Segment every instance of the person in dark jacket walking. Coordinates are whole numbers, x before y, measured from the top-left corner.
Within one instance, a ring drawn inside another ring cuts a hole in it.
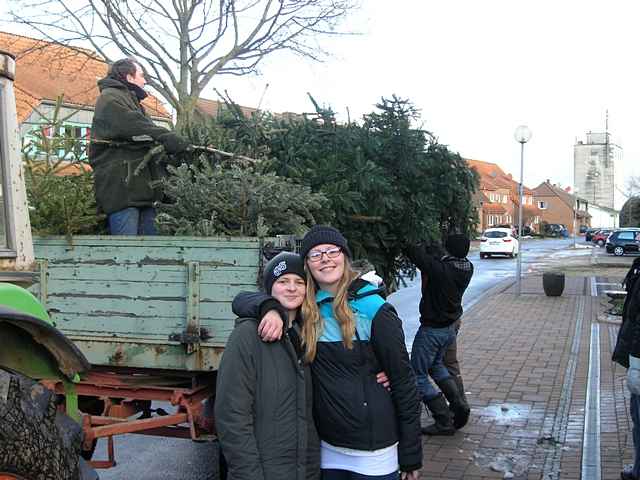
[[[628,272],[624,282],[627,293],[623,309],[623,317],[612,358],[616,362],[627,369],[627,387],[631,394],[630,401],[630,411],[633,427],[634,461],[632,469],[621,471],[621,480],[640,480],[640,280],[640,259],[636,259]]]
[[[268,311],[276,308],[285,320],[286,332],[279,341],[268,343],[261,341],[258,332],[258,321],[254,318],[240,318],[228,341],[218,372],[215,405],[215,418],[222,451],[228,464],[230,480],[316,480],[320,478],[320,460],[318,435],[312,417],[312,389],[310,372],[302,357],[300,308],[306,293],[304,265],[299,256],[284,251],[269,261],[264,270],[264,290],[273,296],[262,307]],[[252,301],[251,297],[245,297],[243,301]]]
[[[113,235],[156,235],[154,203],[162,200],[163,195],[159,186],[152,183],[166,176],[165,165],[152,160],[140,172],[136,171],[151,147],[153,141],[162,144],[168,154],[173,155],[187,150],[189,145],[186,140],[165,128],[158,126],[146,114],[141,102],[147,95],[144,89],[146,82],[142,68],[135,60],[129,58],[117,61],[110,66],[107,77],[98,81],[100,93],[96,103],[91,130],[91,145],[89,151],[89,161],[94,171],[96,200],[99,210],[107,215],[109,231]]]
[[[422,429],[423,433],[429,435],[453,435],[456,429],[461,428],[467,423],[470,413],[470,409],[463,395],[464,389],[461,376],[453,377],[443,363],[445,354],[454,344],[462,312],[462,298],[473,274],[473,264],[466,258],[470,243],[468,237],[458,234],[447,236],[445,247],[450,255],[445,255],[440,247],[420,245],[408,247],[405,253],[421,272],[421,283],[422,295],[420,303],[420,326],[412,344],[411,362],[417,378],[419,395],[436,422]],[[435,381],[440,391],[433,386],[429,377]]]

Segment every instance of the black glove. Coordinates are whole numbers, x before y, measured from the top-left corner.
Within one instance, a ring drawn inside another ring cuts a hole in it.
[[[165,150],[168,154],[177,154],[182,153],[190,149],[190,144],[185,138],[178,135],[172,132],[168,132],[163,134],[158,137],[158,141],[164,146]]]

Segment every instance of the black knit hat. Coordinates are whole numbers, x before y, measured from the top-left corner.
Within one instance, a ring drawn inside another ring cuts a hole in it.
[[[302,246],[300,252],[301,257],[305,259],[310,250],[316,246],[322,244],[331,244],[341,247],[345,255],[351,258],[352,256],[346,239],[338,230],[333,227],[324,225],[316,225],[309,230],[302,240]]]
[[[264,268],[263,275],[263,285],[266,293],[270,294],[273,285],[278,278],[286,274],[295,274],[306,280],[303,259],[298,255],[291,252],[281,252],[269,261]]]
[[[469,238],[465,235],[461,234],[452,234],[447,237],[445,247],[448,253],[453,256],[459,258],[465,258],[469,252],[470,242]]]

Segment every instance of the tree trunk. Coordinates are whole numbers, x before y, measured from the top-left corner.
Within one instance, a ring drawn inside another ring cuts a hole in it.
[[[80,479],[79,469],[81,429],[77,423],[57,410],[54,394],[40,384],[24,376],[0,369],[0,394],[4,389],[6,395],[0,395],[0,477],[2,472],[13,473],[29,479],[54,480],[67,479],[71,480]]]

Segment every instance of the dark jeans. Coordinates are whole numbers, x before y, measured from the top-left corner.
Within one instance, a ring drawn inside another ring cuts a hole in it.
[[[110,214],[108,215],[109,233],[112,235],[158,235],[155,224],[156,210],[152,207],[140,208],[134,207],[130,207]]]
[[[630,412],[633,425],[633,429],[634,459],[634,463],[632,472],[635,478],[640,478],[640,396],[632,394],[630,400]]]
[[[461,324],[461,320],[457,320],[453,325],[456,332],[456,336],[453,341],[449,346],[446,351],[444,355],[444,364],[451,376],[455,377],[460,376],[460,365],[457,356],[457,335],[459,331]]]
[[[322,469],[321,474],[321,480],[366,480],[370,479],[381,480],[395,480],[399,479],[399,472],[394,472],[386,475],[376,476],[365,475],[357,473],[344,470],[328,469]]]
[[[433,385],[428,376],[437,382],[447,379],[451,376],[444,364],[444,355],[447,349],[455,339],[456,335],[454,326],[439,328],[428,327],[421,325],[413,341],[411,356],[411,363],[416,376],[417,382],[418,393],[422,402],[427,402],[437,397],[440,392]]]

